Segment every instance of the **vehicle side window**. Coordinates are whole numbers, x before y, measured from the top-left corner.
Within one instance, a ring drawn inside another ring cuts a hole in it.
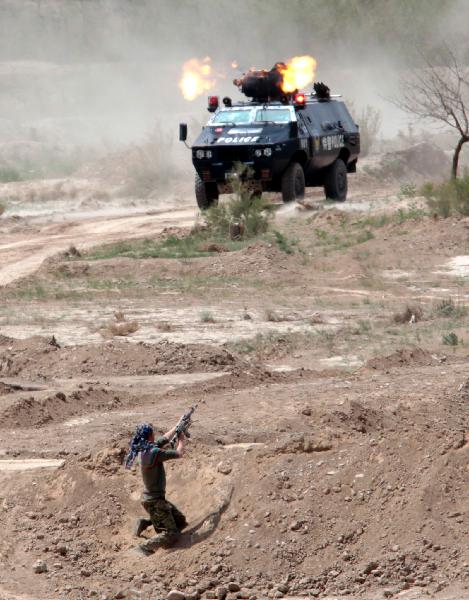
[[[297,115],[297,119],[300,130],[300,131],[303,135],[308,135],[308,124],[304,114],[301,113],[303,112],[298,112]]]
[[[312,126],[318,125],[317,124],[317,119],[315,119],[313,114],[312,111],[308,110],[305,114],[305,118],[307,123]]]

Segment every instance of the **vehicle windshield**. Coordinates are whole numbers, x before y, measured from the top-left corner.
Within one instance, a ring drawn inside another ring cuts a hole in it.
[[[289,123],[291,120],[291,113],[289,109],[280,109],[266,108],[264,109],[260,109],[256,111],[255,122],[264,122],[285,123]]]
[[[221,110],[213,117],[212,124],[246,124],[251,122],[251,110]]]
[[[230,124],[231,125],[242,125],[260,123],[281,123],[279,124],[289,123],[292,119],[292,113],[289,108],[271,107],[254,107],[256,108],[236,109],[237,108],[221,110],[215,114],[210,123],[214,125]]]

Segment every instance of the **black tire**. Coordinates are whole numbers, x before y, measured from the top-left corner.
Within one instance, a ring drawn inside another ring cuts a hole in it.
[[[329,166],[326,170],[324,181],[324,191],[326,198],[333,200],[342,202],[346,200],[348,187],[347,178],[347,168],[345,164],[341,159],[337,159],[333,164]]]
[[[281,187],[283,202],[288,202],[302,200],[304,199],[305,191],[305,178],[302,166],[296,162],[292,162],[288,167],[282,176]]]
[[[200,210],[207,210],[211,206],[218,203],[219,195],[218,191],[217,184],[212,182],[206,183],[201,180],[200,176],[196,172],[195,179],[195,194],[198,206]]]

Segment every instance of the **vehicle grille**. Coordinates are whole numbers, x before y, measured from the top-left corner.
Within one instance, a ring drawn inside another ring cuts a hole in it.
[[[240,146],[232,146],[220,147],[216,148],[216,152],[215,156],[216,160],[223,162],[236,162],[238,161],[243,162],[248,161],[252,159],[251,152],[251,148],[246,146]]]

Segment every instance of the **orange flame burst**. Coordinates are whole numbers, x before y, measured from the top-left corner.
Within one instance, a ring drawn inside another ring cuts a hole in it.
[[[201,61],[195,58],[189,60],[184,63],[182,75],[179,84],[179,86],[185,99],[191,101],[213,88],[215,85],[215,79],[212,78],[212,69],[210,57],[206,57]]]
[[[283,77],[282,91],[286,93],[291,93],[304,88],[311,83],[314,79],[317,62],[312,56],[301,56],[292,58],[284,69],[279,69]]]

